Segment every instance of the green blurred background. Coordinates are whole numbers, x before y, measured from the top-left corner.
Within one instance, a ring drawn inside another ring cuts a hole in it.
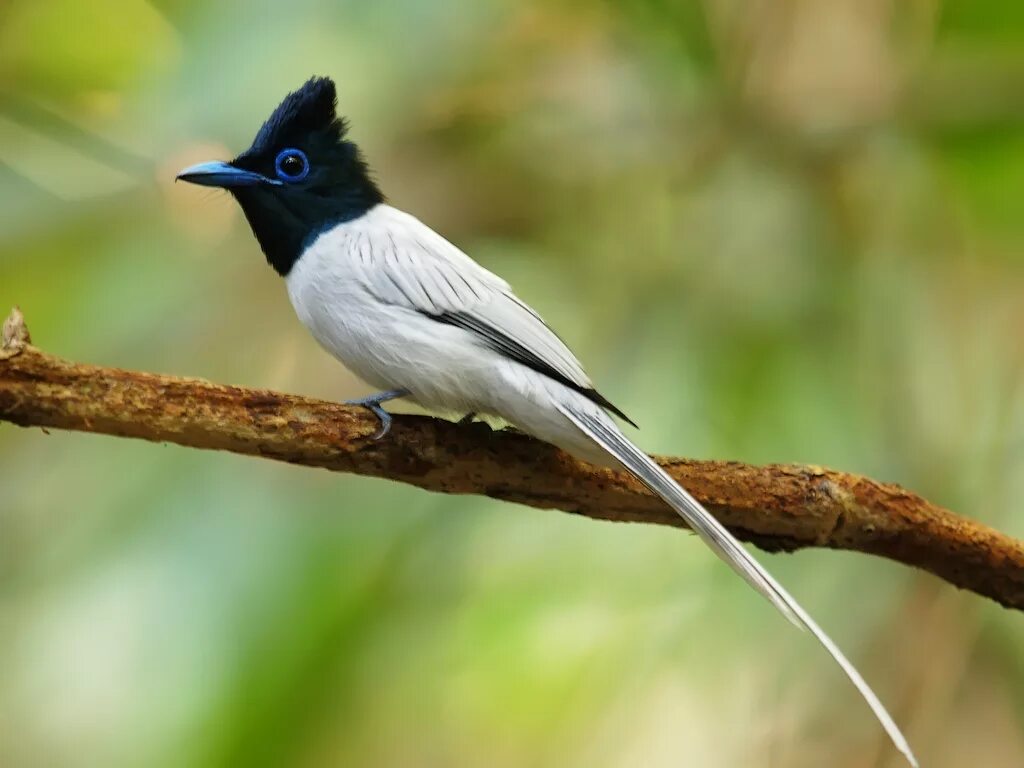
[[[1024,4],[996,0],[528,1],[262,2],[10,0],[0,4],[0,308],[20,304],[40,347],[74,359],[343,399],[368,392],[310,340],[228,195],[171,183],[181,166],[242,151],[281,96],[315,73],[337,79],[341,104],[389,196],[508,279],[576,349],[605,393],[641,424],[645,449],[689,456],[824,464],[901,483],[948,507],[1024,537]],[[479,499],[432,495],[396,484],[142,442],[0,426],[0,763],[4,766],[893,766],[902,764],[854,691],[810,638],[794,631],[691,537],[655,527],[606,524]],[[1021,617],[891,562],[851,553],[808,551],[762,558],[846,649],[894,712],[927,766],[1024,766],[1024,647]]]

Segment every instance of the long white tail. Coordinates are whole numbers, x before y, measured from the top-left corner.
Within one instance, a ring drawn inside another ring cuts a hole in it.
[[[915,768],[918,763],[906,739],[880,700],[851,663],[831,639],[793,598],[738,541],[735,537],[648,456],[625,437],[611,419],[602,413],[560,401],[558,409],[582,431],[616,459],[643,484],[672,507],[712,550],[799,628],[809,630],[840,666],[864,698],[896,747]]]

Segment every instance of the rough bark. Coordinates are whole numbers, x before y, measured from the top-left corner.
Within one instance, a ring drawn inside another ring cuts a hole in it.
[[[493,431],[483,423],[462,425],[423,416],[396,416],[391,433],[380,442],[370,439],[378,426],[375,418],[363,409],[288,394],[221,385],[205,381],[80,364],[54,357],[34,347],[17,309],[5,323],[0,358],[0,420],[23,426],[78,430],[246,454],[297,464],[390,479],[445,493],[478,494],[540,508],[555,508],[592,518],[683,526],[678,516],[626,474],[589,466],[550,446],[514,431]],[[660,458],[660,463],[739,537],[772,552],[813,546],[852,550],[882,556],[925,571],[1012,608],[1024,609],[1024,543],[933,504],[898,486],[809,464],[754,466],[737,462]]]

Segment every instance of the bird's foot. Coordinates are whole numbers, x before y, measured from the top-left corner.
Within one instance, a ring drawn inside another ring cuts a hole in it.
[[[460,425],[464,425],[472,423],[476,416],[476,412],[468,412],[456,423]]]
[[[372,436],[372,440],[379,440],[388,434],[392,423],[392,416],[382,407],[382,403],[409,395],[409,391],[404,389],[397,389],[380,392],[363,398],[344,401],[346,405],[361,406],[371,411],[379,420],[381,425],[378,431]]]

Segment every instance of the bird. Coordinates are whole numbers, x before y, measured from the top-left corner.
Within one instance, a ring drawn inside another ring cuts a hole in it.
[[[331,78],[315,76],[287,95],[259,129],[250,147],[232,160],[203,162],[181,170],[176,179],[228,191],[238,203],[269,265],[283,278],[296,316],[325,350],[379,392],[347,403],[368,408],[379,420],[374,439],[386,439],[393,420],[383,404],[404,397],[432,411],[492,415],[587,462],[625,470],[670,506],[722,560],[796,626],[809,632],[821,643],[858,690],[894,744],[912,766],[919,765],[908,742],[876,694],[834,642],[782,586],[711,513],[626,436],[614,416],[636,427],[623,412],[598,392],[576,356],[533,308],[516,296],[509,284],[409,213],[389,205],[357,144],[351,140],[349,122],[337,114],[337,89]]]

